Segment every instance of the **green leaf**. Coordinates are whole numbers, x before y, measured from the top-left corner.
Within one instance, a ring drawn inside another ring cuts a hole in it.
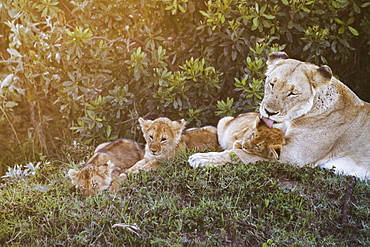
[[[360,12],[361,14],[361,9],[360,8],[356,3],[353,3],[353,8],[355,12],[359,14]]]
[[[204,11],[200,10],[199,12],[204,16],[208,18],[210,18],[210,15]]]
[[[344,25],[345,23],[339,19],[337,18],[332,19],[339,24]]]
[[[345,26],[342,26],[342,27],[338,29],[338,33],[341,34],[343,34],[345,30]]]
[[[348,26],[348,28],[351,32],[353,35],[358,36],[359,34],[359,32],[354,28],[350,26]]]
[[[259,24],[259,17],[255,17],[254,19],[253,17],[253,24],[251,29],[254,30],[256,30],[258,28]]]
[[[264,17],[271,20],[271,19],[275,19],[275,16],[269,15],[263,15]]]

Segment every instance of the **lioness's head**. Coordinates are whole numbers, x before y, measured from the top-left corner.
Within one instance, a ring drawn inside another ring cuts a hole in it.
[[[163,117],[152,120],[145,120],[142,118],[138,119],[146,142],[146,155],[157,158],[165,158],[169,151],[171,151],[176,148],[181,139],[181,134],[185,126],[185,122],[183,119],[178,121],[171,121],[170,119]]]
[[[266,74],[265,89],[264,98],[260,106],[260,112],[262,116],[270,119],[278,123],[295,119],[304,115],[310,111],[313,105],[313,101],[316,93],[320,87],[329,83],[332,77],[332,70],[327,66],[319,67],[315,65],[288,58],[287,54],[280,52],[270,54],[267,62],[268,68]]]
[[[92,196],[98,194],[107,189],[108,189],[111,184],[112,180],[112,172],[114,169],[114,164],[110,161],[105,153],[97,153],[92,156],[84,167],[79,171],[72,169],[68,170],[68,174],[72,181],[72,182],[81,193],[87,197]]]

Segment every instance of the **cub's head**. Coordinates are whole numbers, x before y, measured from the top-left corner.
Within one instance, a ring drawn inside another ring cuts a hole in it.
[[[114,169],[114,164],[110,160],[106,160],[106,154],[102,153],[96,153],[90,159],[84,167],[79,171],[72,169],[68,170],[68,174],[72,181],[72,182],[76,187],[83,195],[87,197],[95,195],[100,193],[110,187],[112,180],[112,172]]]
[[[260,123],[260,120],[256,120],[256,127],[250,132],[246,133],[242,142],[242,148],[248,153],[260,156],[268,159],[272,159],[276,160],[278,159],[282,149],[282,147],[285,143],[285,139],[282,130],[274,128],[270,128],[263,123]]]
[[[266,74],[265,89],[264,98],[260,106],[260,113],[265,117],[279,123],[292,120],[307,114],[311,110],[316,92],[323,86],[329,83],[332,77],[332,70],[327,66],[319,67],[315,65],[288,58],[286,54],[282,52],[278,52],[270,54],[267,62],[268,68]]]
[[[271,129],[266,126],[266,128],[260,129],[254,132],[248,137],[244,140],[242,144],[242,148],[248,153],[253,154],[269,159],[277,160],[281,153],[282,147],[285,142],[281,129]]]
[[[166,156],[168,152],[174,150],[177,146],[181,139],[181,134],[185,126],[185,122],[183,119],[178,121],[171,121],[170,119],[163,117],[152,120],[145,120],[139,117],[139,121],[146,143],[146,155],[156,158],[167,158]]]

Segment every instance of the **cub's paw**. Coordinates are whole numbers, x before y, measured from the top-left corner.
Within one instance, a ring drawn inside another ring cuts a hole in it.
[[[208,166],[215,166],[219,164],[215,164],[214,160],[211,155],[208,154],[210,153],[198,153],[191,155],[188,160],[190,166],[194,168]]]

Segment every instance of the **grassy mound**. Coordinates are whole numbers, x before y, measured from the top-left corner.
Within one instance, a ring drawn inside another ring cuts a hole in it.
[[[287,164],[260,162],[252,164],[233,163],[220,167],[191,169],[186,161],[188,153],[175,160],[162,163],[158,170],[130,175],[128,180],[123,182],[123,187],[116,193],[107,192],[91,198],[84,198],[76,191],[66,176],[67,169],[77,165],[61,163],[56,167],[42,163],[35,175],[16,180],[10,180],[0,186],[0,244],[4,246],[161,246],[370,246],[370,204],[370,182],[358,181],[353,189],[352,198],[348,198],[347,189],[351,181],[351,177],[339,176],[330,171],[308,167],[300,168]],[[349,199],[349,210],[343,213],[343,207]],[[348,218],[348,224],[342,225],[343,217]]]

